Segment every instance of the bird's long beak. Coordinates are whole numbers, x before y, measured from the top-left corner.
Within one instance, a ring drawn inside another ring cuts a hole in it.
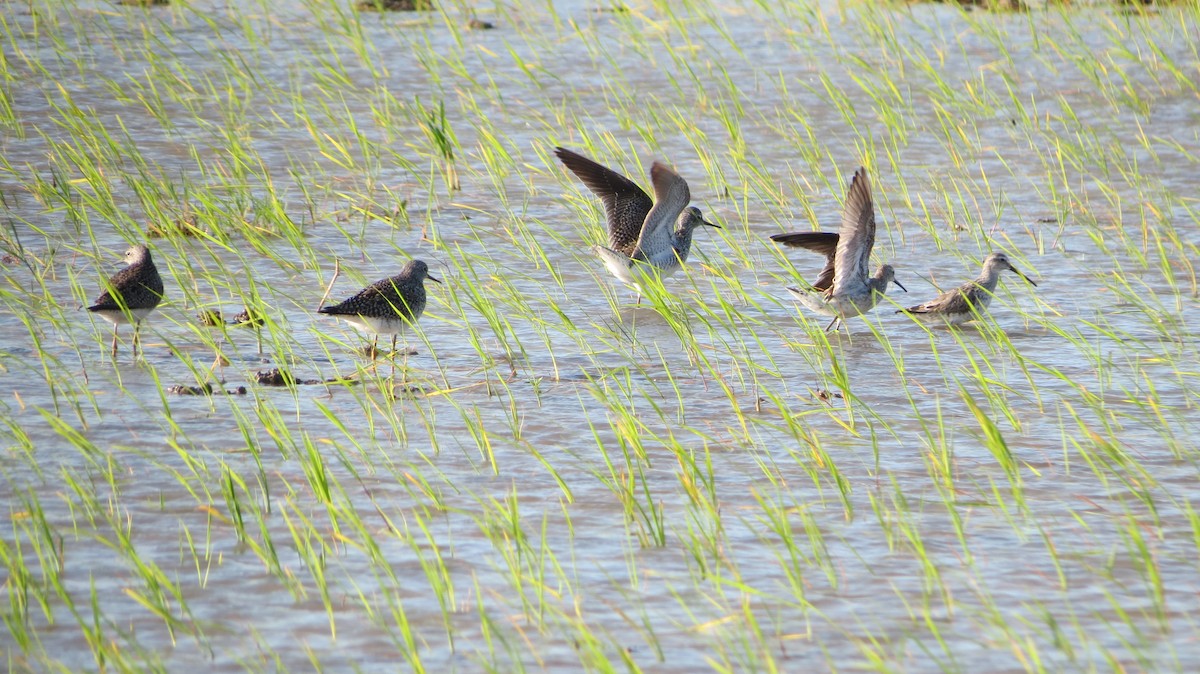
[[[708,220],[702,220],[703,224],[712,227],[720,229],[722,229],[723,228],[719,225],[712,222],[706,221]]]
[[[1014,267],[1010,265],[1010,269],[1019,276],[1032,285],[1036,287],[1039,285],[1036,282]]]
[[[897,279],[893,278],[892,283],[893,283],[899,287],[905,292],[907,293],[908,292],[905,286],[898,281]]]
[[[427,273],[426,278],[429,280],[442,284],[441,280]]]

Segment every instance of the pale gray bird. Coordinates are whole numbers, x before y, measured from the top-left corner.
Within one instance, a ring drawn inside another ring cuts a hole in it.
[[[698,208],[690,206],[690,190],[685,180],[665,164],[654,162],[651,169],[651,178],[655,193],[654,201],[638,186],[626,177],[570,150],[558,146],[554,154],[603,202],[606,214],[609,246],[594,246],[593,251],[603,260],[607,268],[616,278],[640,291],[640,284],[648,276],[666,277],[681,268],[689,256],[694,230],[700,226],[721,227],[705,220]]]
[[[940,295],[931,301],[897,311],[897,313],[906,313],[923,322],[934,322],[939,321],[954,325],[974,320],[983,316],[994,294],[1002,270],[1010,270],[1035,287],[1038,284],[1014,267],[1004,253],[992,253],[985,259],[980,276]]]
[[[886,264],[880,266],[872,277],[868,277],[869,260],[876,233],[876,223],[868,176],[865,167],[860,167],[852,178],[843,207],[841,225],[838,233],[799,233],[776,235],[773,239],[789,245],[807,248],[826,255],[826,265],[816,283],[808,290],[792,286],[787,288],[797,300],[813,311],[835,317],[825,331],[841,325],[844,318],[860,315],[873,308],[885,294],[889,283],[894,283],[907,293],[906,288],[896,280],[893,267]]]
[[[87,310],[114,324],[111,353],[114,359],[117,354],[118,325],[130,322],[134,323],[133,350],[135,358],[138,352],[140,323],[157,307],[164,295],[163,282],[146,245],[136,245],[125,250],[124,259],[128,266],[118,272],[109,279],[104,290]]]

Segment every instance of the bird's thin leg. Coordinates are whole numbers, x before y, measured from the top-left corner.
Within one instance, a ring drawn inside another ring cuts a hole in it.
[[[112,345],[111,343],[111,356],[115,361],[117,354],[117,345],[118,337],[117,330],[117,326],[114,322]]]
[[[140,323],[134,322],[133,347],[133,352],[135,361],[139,358],[140,342]]]
[[[391,360],[392,362],[392,379],[394,383],[396,371],[396,367],[395,358],[396,352],[397,336],[393,333],[392,342]],[[405,363],[407,356],[407,351],[406,349]]]
[[[835,316],[833,320],[828,324],[824,331],[827,333],[831,331],[834,328],[835,324],[839,324],[840,318],[841,317]]]
[[[407,361],[409,356],[410,350],[406,344],[406,348],[404,354],[402,367],[403,366],[405,377],[407,381]]]

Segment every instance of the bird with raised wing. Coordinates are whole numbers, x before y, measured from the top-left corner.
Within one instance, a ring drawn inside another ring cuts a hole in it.
[[[654,201],[640,187],[624,176],[568,149],[557,147],[554,154],[604,203],[608,233],[608,246],[595,246],[593,250],[615,277],[638,290],[647,276],[665,277],[680,269],[689,257],[694,230],[700,226],[721,227],[704,219],[699,209],[689,205],[691,198],[687,182],[672,169],[661,162],[654,162],[650,173],[655,195]]]
[[[894,283],[907,293],[906,288],[896,279],[893,267],[887,264],[881,265],[872,276],[868,276],[870,254],[875,241],[876,223],[869,180],[865,167],[860,167],[852,178],[842,210],[842,221],[838,233],[810,232],[775,235],[772,239],[790,246],[805,248],[826,255],[826,264],[817,281],[809,290],[791,286],[787,288],[797,300],[813,311],[834,317],[826,331],[839,327],[845,318],[861,315],[874,307],[886,292],[889,283]]]

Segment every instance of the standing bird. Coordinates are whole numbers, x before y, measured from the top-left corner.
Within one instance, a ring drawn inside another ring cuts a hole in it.
[[[880,266],[872,278],[867,275],[870,254],[875,240],[876,224],[869,181],[865,167],[860,167],[853,176],[842,211],[842,222],[838,233],[811,232],[776,235],[770,238],[787,245],[806,248],[826,255],[826,264],[818,280],[809,291],[792,286],[787,288],[798,300],[810,309],[834,317],[826,331],[839,327],[845,318],[861,315],[875,306],[886,292],[889,283],[894,283],[907,293],[906,288],[896,280],[893,267],[886,264]]]
[[[393,377],[395,373],[394,356],[398,334],[404,334],[409,327],[414,326],[425,310],[426,302],[425,278],[441,284],[439,279],[429,274],[429,267],[424,261],[415,259],[408,262],[398,275],[375,282],[352,297],[338,304],[319,308],[319,313],[330,315],[343,320],[362,331],[377,334],[372,346],[372,358],[374,358],[378,334],[392,334]]]
[[[717,224],[705,221],[699,208],[690,206],[690,190],[685,180],[665,164],[655,161],[650,172],[656,198],[653,202],[642,189],[626,177],[570,150],[557,146],[555,154],[605,205],[609,246],[595,246],[593,250],[616,278],[638,290],[640,303],[640,283],[648,276],[666,277],[679,269],[688,259],[694,230],[701,225],[720,228]]]
[[[138,352],[140,323],[157,307],[164,295],[164,288],[162,280],[146,245],[137,245],[126,249],[124,260],[128,266],[109,278],[105,289],[87,310],[114,324],[111,352],[113,359],[117,354],[118,325],[130,322],[134,323],[133,350],[135,358]]]
[[[993,296],[1001,271],[1010,270],[1035,287],[1038,284],[1014,267],[1004,253],[992,253],[985,259],[980,276],[940,295],[931,301],[897,311],[896,313],[906,313],[923,322],[942,321],[951,325],[964,323],[983,317]]]

